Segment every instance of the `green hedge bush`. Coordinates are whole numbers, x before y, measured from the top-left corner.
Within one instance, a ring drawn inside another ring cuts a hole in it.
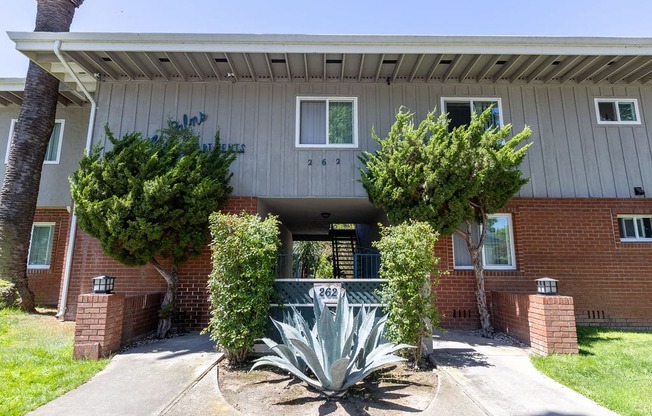
[[[436,299],[433,289],[437,285],[440,272],[437,266],[439,259],[434,254],[434,245],[438,238],[438,234],[428,223],[411,221],[397,225],[381,228],[381,239],[373,244],[380,251],[381,261],[380,277],[387,280],[381,291],[385,311],[388,315],[387,328],[387,338],[396,344],[409,344],[418,347],[412,352],[415,363],[421,360],[423,339],[432,336],[432,328],[438,327],[439,317],[435,304]]]
[[[210,292],[211,316],[209,327],[211,338],[217,341],[231,363],[243,362],[252,348],[256,339],[262,338],[268,321],[270,304],[274,295],[274,268],[279,242],[278,219],[272,215],[263,221],[259,216],[246,214],[234,215],[215,213],[209,219],[212,240],[211,244],[213,269],[209,277],[208,286]]]

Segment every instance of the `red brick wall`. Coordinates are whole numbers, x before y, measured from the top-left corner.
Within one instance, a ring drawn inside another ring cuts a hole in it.
[[[517,294],[492,292],[491,312],[492,324],[496,330],[506,333],[525,343],[530,344],[530,334],[529,311],[530,302],[528,294]]]
[[[568,296],[557,296],[529,295],[530,344],[533,350],[540,355],[546,355],[552,353],[573,354],[578,353],[576,322],[573,315],[574,311],[573,298]]]
[[[211,253],[208,245],[199,256],[179,266],[179,282],[177,303],[182,323],[187,329],[198,330],[207,326],[210,315],[210,304],[208,300],[207,278],[212,269],[211,260]],[[244,212],[254,215],[257,211],[257,198],[251,197],[231,197],[221,211],[236,214]]]
[[[502,212],[511,213],[514,229],[517,271],[486,271],[486,289],[491,303],[490,292],[535,293],[535,279],[546,276],[561,280],[559,286],[560,294],[574,297],[577,324],[652,329],[652,244],[634,243],[620,243],[618,235],[617,214],[652,214],[652,199],[574,199],[514,198]],[[116,276],[116,292],[131,295],[163,291],[165,287],[164,281],[152,267],[126,267],[104,256],[95,240],[78,231],[71,279],[67,319],[74,319],[77,295],[91,291],[91,277],[108,274]],[[451,272],[441,277],[437,292],[439,309],[442,314],[442,326],[448,328],[478,328],[479,322],[475,298],[475,277],[471,270],[453,270],[452,237],[443,237],[436,247],[436,254],[441,257],[440,267]],[[179,290],[178,307],[182,314],[183,322],[188,329],[199,329],[208,322],[209,310],[205,281],[211,269],[210,252],[207,247],[200,256],[179,267]],[[253,197],[232,197],[224,208],[225,212],[256,212],[257,199]]]
[[[27,272],[29,288],[34,292],[36,304],[52,306],[57,305],[59,297],[59,288],[64,271],[64,267],[67,245],[67,238],[69,230],[70,216],[66,209],[37,209],[34,218],[33,222],[46,222],[55,223],[52,248],[50,269],[28,269]]]
[[[158,323],[158,313],[163,297],[163,293],[146,294],[131,296],[125,298],[124,305],[122,331],[121,344],[127,344],[153,332],[156,331]]]
[[[485,271],[486,292],[497,291],[519,293],[534,293],[536,288],[534,279],[547,276],[560,280],[559,287],[560,295],[572,296],[575,303],[576,320],[579,325],[594,325],[638,329],[652,329],[652,243],[620,243],[617,220],[617,214],[652,214],[652,199],[544,198],[513,198],[502,212],[512,214],[517,267],[517,271]],[[441,267],[451,273],[442,277],[437,291],[439,311],[443,314],[442,326],[449,328],[473,328],[479,326],[474,293],[475,279],[472,271],[454,270],[451,237],[442,237],[436,248],[436,254],[442,258]],[[472,318],[465,318],[463,312],[471,310]]]
[[[492,292],[492,323],[496,329],[509,334],[530,345],[535,353],[542,355],[553,353],[578,353],[576,329],[576,323],[574,315],[573,298],[566,296],[549,296]]]
[[[130,296],[165,291],[166,285],[159,273],[150,265],[139,267],[128,267],[104,255],[97,240],[78,230],[75,245],[75,249],[68,298],[67,310],[65,316],[65,320],[74,320],[76,312],[76,299],[79,294],[92,292],[92,278],[101,275],[107,275],[116,276],[114,293],[122,293]],[[207,277],[211,270],[210,250],[207,246],[200,256],[192,259],[179,266],[178,273],[179,280],[177,306],[182,320],[181,324],[190,329],[200,329],[206,326],[209,316],[208,294],[206,287]],[[257,197],[231,197],[221,211],[232,213],[248,212],[257,213]]]
[[[119,349],[121,344],[124,304],[125,294],[87,294],[78,296],[77,303],[77,310],[73,358],[78,359],[87,358],[96,359],[107,356]]]
[[[92,277],[107,275],[116,276],[114,292],[131,295],[165,291],[166,285],[159,273],[150,265],[139,267],[127,267],[103,254],[98,241],[79,229],[76,237],[68,296],[68,301],[65,316],[65,320],[74,320],[76,313],[76,300],[79,295],[92,292]]]

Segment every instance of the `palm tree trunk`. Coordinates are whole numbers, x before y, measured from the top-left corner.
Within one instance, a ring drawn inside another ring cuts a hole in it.
[[[178,279],[177,266],[173,264],[170,272],[166,271],[164,267],[154,258],[150,262],[159,273],[163,277],[167,284],[167,288],[161,306],[161,310],[159,314],[159,321],[157,331],[157,338],[163,338],[166,336],[172,325],[172,317],[174,313],[176,297],[178,285]]]
[[[21,298],[21,308],[28,311],[35,311],[34,296],[28,286],[26,271],[32,224],[36,207],[43,163],[49,139],[53,129],[56,110],[59,81],[36,64],[30,62],[26,80],[23,101],[9,152],[7,168],[0,194],[0,277],[13,281]],[[76,9],[84,0],[38,0],[35,32],[68,32]]]

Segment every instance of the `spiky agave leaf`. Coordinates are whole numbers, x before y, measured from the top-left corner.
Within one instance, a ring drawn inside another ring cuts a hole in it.
[[[301,365],[294,350],[287,346],[283,344],[279,344],[268,338],[262,338],[263,342],[275,353],[281,358],[285,359],[296,368],[301,370],[305,370],[305,365]]]
[[[277,356],[269,356],[258,359],[252,369],[265,365],[272,365],[288,371],[329,397],[341,397],[348,388],[384,365],[406,360],[393,354],[400,349],[413,347],[405,344],[397,345],[390,343],[379,344],[383,333],[387,316],[375,320],[376,310],[363,307],[356,315],[345,297],[339,300],[334,315],[319,298],[314,299],[313,310],[316,320],[312,330],[296,309],[292,309],[294,316],[286,318],[287,324],[272,320],[280,333],[284,344],[278,344],[268,339],[264,341]],[[307,366],[318,379],[313,379],[303,372]]]
[[[311,386],[319,390],[323,390],[323,384],[319,381],[308,377],[305,373],[294,366],[288,361],[280,357],[276,356],[264,356],[254,361],[254,364],[250,370],[250,371],[262,366],[267,365],[276,367],[287,371],[304,381]]]
[[[331,382],[329,390],[336,392],[342,390],[342,388],[347,379],[348,372],[347,371],[348,365],[351,358],[345,357],[338,360],[333,363],[330,369],[331,377]]]
[[[323,366],[323,364],[320,358],[323,354],[319,345],[317,349],[310,348],[306,343],[299,339],[291,339],[290,342],[296,347],[304,361],[305,361],[307,365],[321,383],[323,387],[321,388],[329,388],[331,383],[329,378],[326,376],[326,372]]]

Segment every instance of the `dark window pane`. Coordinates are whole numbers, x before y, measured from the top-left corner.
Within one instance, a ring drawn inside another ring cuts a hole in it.
[[[634,222],[632,218],[619,218],[620,238],[635,238],[636,237],[634,226]]]
[[[617,121],[615,107],[615,103],[611,102],[598,102],[598,108],[600,116],[600,121]]]
[[[470,102],[447,102],[446,105],[446,112],[448,112],[448,117],[450,121],[449,126],[449,130],[453,129],[460,126],[469,124],[471,120],[471,109]]]
[[[638,237],[641,238],[652,238],[652,219],[650,218],[639,218],[638,221]]]

